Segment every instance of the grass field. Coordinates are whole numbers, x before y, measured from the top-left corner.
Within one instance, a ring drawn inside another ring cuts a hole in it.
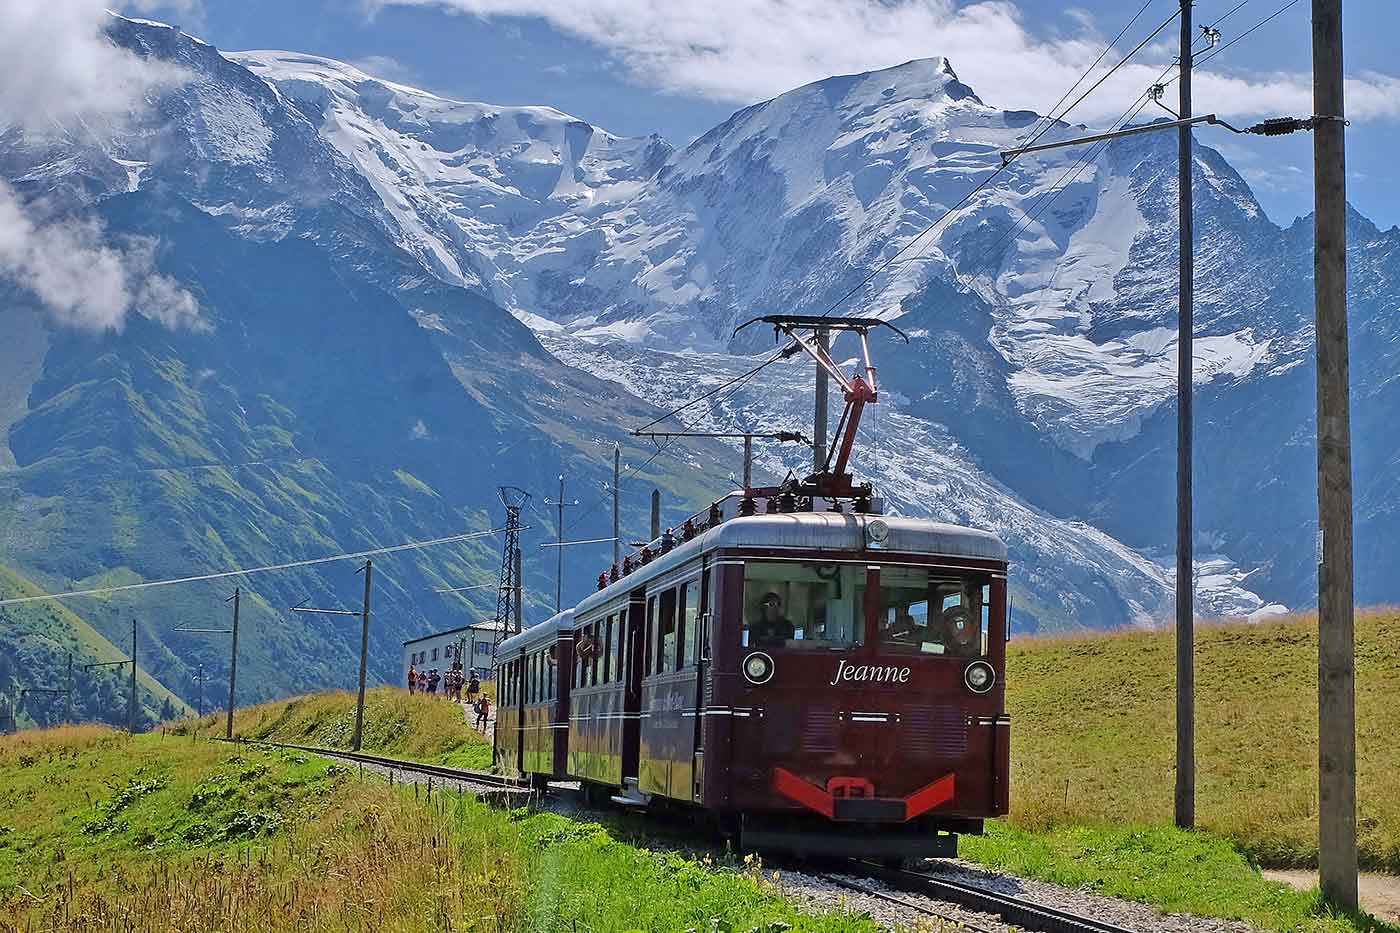
[[[736,933],[876,933],[869,918],[856,914],[804,915],[777,895],[773,882],[751,863],[722,865],[654,852],[621,841],[597,824],[575,822],[554,814],[495,810],[468,797],[438,792],[429,800],[401,785],[395,789],[312,755],[152,734],[130,738],[102,727],[71,727],[0,737],[0,930],[241,931],[489,931],[493,933],[670,933],[690,929]]]
[[[405,759],[478,769],[491,767],[490,738],[472,729],[459,706],[443,698],[408,694],[406,690],[386,686],[367,689],[362,750]],[[331,749],[349,749],[353,730],[357,694],[350,691],[328,691],[238,708],[234,717],[234,734],[245,738],[315,746]],[[214,714],[198,720],[185,720],[171,725],[178,732],[194,731],[203,736],[223,737],[226,725],[225,714]],[[494,684],[483,684],[484,692],[494,699]]]
[[[1014,641],[1008,649],[1008,706],[1012,714],[1012,825],[1035,832],[1085,825],[1163,825],[1172,822],[1174,778],[1174,634],[1169,631]],[[1317,804],[1316,621],[1306,616],[1259,624],[1203,625],[1196,634],[1197,727],[1197,823],[1201,829],[1231,841],[1256,861],[1273,866],[1315,866]],[[1357,622],[1358,845],[1365,867],[1400,873],[1400,662],[1400,610],[1360,612]]]

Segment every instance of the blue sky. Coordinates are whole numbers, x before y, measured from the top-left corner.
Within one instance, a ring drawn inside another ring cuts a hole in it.
[[[548,104],[624,135],[658,133],[682,145],[744,105],[825,75],[876,69],[916,57],[943,55],[986,102],[1011,109],[1047,109],[1138,9],[1138,0],[1084,0],[1072,6],[1053,0],[809,0],[796,4],[779,0],[179,0],[136,0],[132,12],[175,23],[227,50],[274,48],[309,52],[356,63],[369,72],[453,97],[505,104]],[[1391,0],[1346,0],[1349,131],[1350,201],[1384,228],[1400,222],[1400,188],[1391,153],[1400,141],[1400,69],[1387,40],[1400,25],[1400,5]],[[1284,113],[1304,115],[1310,110],[1310,0],[1300,0],[1198,73],[1195,109],[1250,120]],[[1249,181],[1274,221],[1284,224],[1311,210],[1311,141],[1303,135],[1278,140],[1232,137],[1218,129],[1204,129],[1198,138],[1221,149]],[[1071,118],[1097,126],[1115,118],[1174,54],[1175,23],[1077,108]],[[1280,8],[1288,0],[1249,0],[1219,25],[1226,43]],[[1107,61],[1112,62],[1171,15],[1177,0],[1153,0]],[[1213,22],[1239,4],[1239,0],[1196,0],[1196,22]]]

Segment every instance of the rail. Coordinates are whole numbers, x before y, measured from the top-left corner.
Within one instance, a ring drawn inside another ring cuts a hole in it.
[[[529,785],[523,782],[492,773],[417,762],[359,752],[244,738],[234,739],[235,743],[290,749],[408,772],[446,779],[510,789],[528,789]]]
[[[1059,910],[1024,898],[915,871],[888,868],[862,860],[852,860],[854,873],[879,881],[889,887],[906,893],[919,895],[954,904],[967,909],[996,916],[1007,923],[1041,933],[1135,933],[1128,928]],[[839,879],[831,878],[832,882],[935,916],[944,916],[929,908]]]

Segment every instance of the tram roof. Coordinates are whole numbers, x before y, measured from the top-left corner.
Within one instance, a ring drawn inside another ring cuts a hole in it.
[[[506,657],[507,653],[534,646],[541,641],[551,642],[555,640],[554,634],[560,630],[571,628],[575,610],[571,607],[501,642],[497,649],[497,657]]]
[[[1007,546],[992,532],[923,519],[871,514],[823,512],[793,512],[732,518],[686,542],[604,588],[585,597],[574,610],[582,614],[680,566],[699,555],[713,550],[750,548],[799,551],[849,551],[869,557],[885,554],[915,554],[998,561],[1007,560]],[[884,548],[867,550],[865,525],[879,520],[890,529]]]

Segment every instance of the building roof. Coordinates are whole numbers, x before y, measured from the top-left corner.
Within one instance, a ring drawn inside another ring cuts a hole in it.
[[[497,630],[499,626],[495,620],[490,620],[441,631],[405,641],[401,644],[405,646],[426,640],[469,631],[488,631],[493,632]]]

